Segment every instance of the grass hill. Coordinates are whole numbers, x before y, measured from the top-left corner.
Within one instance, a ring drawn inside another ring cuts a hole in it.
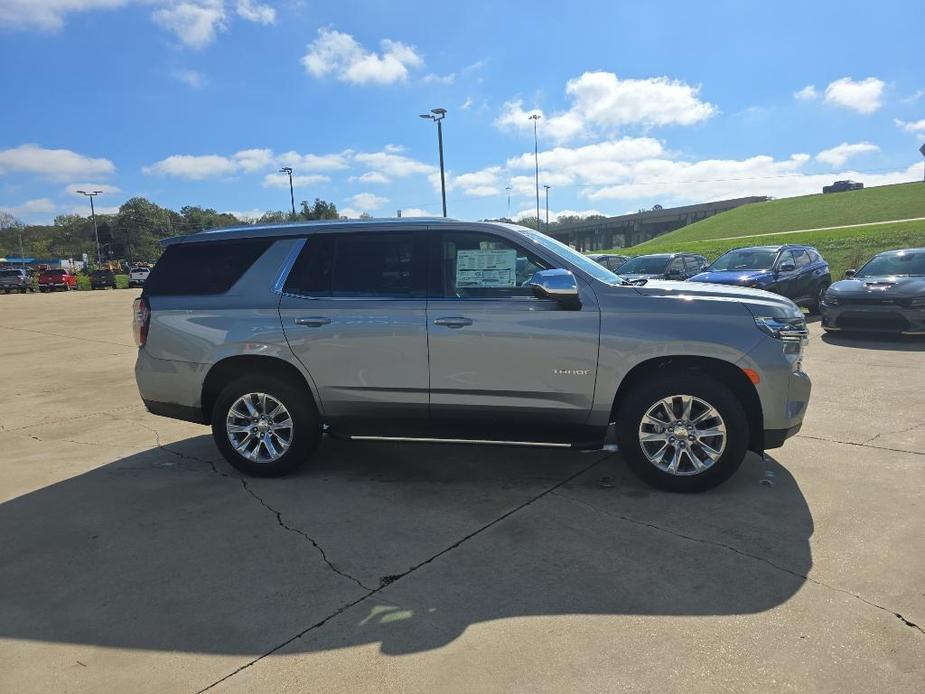
[[[875,253],[894,248],[909,247],[925,247],[925,221],[899,222],[891,221],[925,217],[925,184],[917,182],[832,194],[823,194],[781,199],[748,205],[725,212],[630,248],[614,250],[629,255],[674,251],[690,251],[703,254],[711,260],[732,247],[784,243],[805,243],[815,246],[831,264],[833,278],[840,277],[848,267],[855,267]],[[852,229],[849,225],[864,224],[872,222],[887,222]],[[831,229],[812,231],[822,227],[836,227]]]

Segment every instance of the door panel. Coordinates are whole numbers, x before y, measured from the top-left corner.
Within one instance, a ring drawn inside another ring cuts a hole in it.
[[[447,232],[436,239],[438,261],[430,266],[440,268],[439,291],[444,298],[429,298],[427,309],[430,369],[431,414],[437,418],[451,416],[488,420],[530,416],[534,419],[571,424],[582,424],[589,414],[594,394],[601,317],[591,288],[583,286],[581,310],[566,310],[557,301],[533,298],[531,291],[521,286],[536,269],[546,269],[548,265],[512,241],[489,234]],[[476,266],[485,268],[479,277],[473,278]]]
[[[287,279],[278,310],[289,345],[314,380],[325,417],[370,418],[396,416],[426,417],[428,392],[426,305],[424,276],[426,241],[414,233],[394,232],[370,234],[351,233],[310,236]]]

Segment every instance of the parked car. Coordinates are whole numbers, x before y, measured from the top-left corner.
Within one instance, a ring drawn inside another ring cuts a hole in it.
[[[143,286],[150,273],[150,268],[142,266],[134,267],[130,270],[128,283],[130,287],[134,287]]]
[[[637,256],[629,259],[620,267],[619,276],[629,281],[656,279],[684,280],[699,273],[707,266],[708,262],[704,256],[690,253],[663,253]]]
[[[35,292],[37,287],[35,279],[27,270],[18,268],[12,269],[8,268],[6,269],[0,269],[0,288],[7,294],[13,291],[17,291],[21,293],[25,293],[29,291]]]
[[[810,246],[797,244],[788,245],[745,247],[731,250],[719,257],[700,274],[693,277],[689,281],[732,285],[764,289],[787,297],[796,303],[807,307],[813,312],[818,312],[822,297],[832,282],[829,266],[816,249]]]
[[[110,287],[113,289],[117,289],[117,284],[115,275],[110,269],[99,269],[93,271],[90,276],[90,281],[91,289],[104,288]]]
[[[39,276],[38,283],[40,292],[53,291],[59,289],[63,289],[67,291],[77,288],[77,280],[76,275],[64,269],[50,269],[43,271]]]
[[[689,285],[680,293],[676,282],[628,283],[572,248],[533,230],[507,225],[435,219],[328,222],[276,227],[234,227],[170,239],[134,305],[134,331],[138,349],[135,373],[141,397],[151,413],[208,424],[225,459],[248,475],[275,476],[291,472],[312,456],[325,430],[346,439],[546,445],[576,448],[601,448],[611,425],[624,458],[636,473],[655,486],[684,493],[712,488],[733,474],[747,452],[779,447],[800,428],[810,394],[810,380],[800,367],[807,328],[801,312],[790,300],[738,287]]]
[[[610,270],[616,272],[618,268],[622,266],[629,258],[628,256],[613,254],[599,254],[589,254],[588,257]]]
[[[823,187],[823,193],[829,193],[842,192],[854,190],[863,189],[864,185],[863,183],[850,180],[844,180],[840,181],[836,181],[831,185]]]
[[[858,270],[847,270],[845,280],[836,282],[829,287],[822,304],[822,328],[827,331],[862,331],[913,334],[925,334],[925,247],[884,252],[874,256]]]

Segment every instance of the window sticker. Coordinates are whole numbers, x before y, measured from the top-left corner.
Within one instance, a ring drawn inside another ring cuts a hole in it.
[[[475,287],[516,287],[516,250],[512,249],[504,250],[458,250],[456,257],[456,288]]]

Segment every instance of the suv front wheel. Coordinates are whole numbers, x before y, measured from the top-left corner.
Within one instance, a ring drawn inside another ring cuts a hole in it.
[[[726,480],[738,469],[746,454],[749,435],[748,421],[739,399],[723,384],[701,373],[678,370],[645,380],[630,390],[619,409],[616,426],[619,447],[632,471],[645,481],[658,488],[674,492],[698,492],[707,490]]]
[[[302,389],[273,377],[245,376],[234,381],[223,389],[214,404],[212,416],[212,429],[215,442],[223,456],[231,465],[247,475],[269,477],[285,475],[300,467],[316,451],[321,439],[321,424],[309,394]]]

